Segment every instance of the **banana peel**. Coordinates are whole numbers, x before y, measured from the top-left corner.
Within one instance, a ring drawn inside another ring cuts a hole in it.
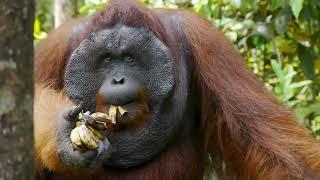
[[[76,124],[76,127],[72,130],[70,134],[70,138],[74,148],[79,150],[83,150],[84,148],[94,150],[98,148],[99,144],[99,142],[103,140],[104,138],[101,132],[99,131],[107,129],[109,127],[117,123],[116,122],[117,112],[119,112],[121,116],[127,112],[124,108],[120,106],[110,105],[109,109],[108,114],[98,112],[91,114],[88,112],[85,113],[81,112],[78,116],[78,120]]]

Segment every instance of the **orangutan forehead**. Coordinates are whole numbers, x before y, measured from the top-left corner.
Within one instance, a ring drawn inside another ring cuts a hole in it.
[[[120,48],[126,44],[133,42],[137,45],[141,45],[151,40],[152,41],[157,41],[158,38],[151,32],[142,27],[130,27],[126,25],[120,24],[118,24],[114,26],[113,27],[100,29],[92,33],[91,34],[89,38],[93,38],[96,43],[106,43],[107,48],[115,47]]]

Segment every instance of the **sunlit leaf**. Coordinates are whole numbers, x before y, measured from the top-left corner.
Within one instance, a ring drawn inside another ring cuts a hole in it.
[[[241,0],[230,0],[232,6],[237,7],[235,8],[240,8],[241,6]]]
[[[293,13],[296,18],[298,19],[300,13],[303,7],[303,4],[304,0],[290,0],[289,3],[291,7]]]
[[[284,79],[285,77],[284,73],[283,72],[279,63],[274,60],[271,60],[271,65],[273,70],[280,79]]]
[[[229,31],[224,34],[232,41],[235,42],[237,39],[237,33],[233,31]]]
[[[310,84],[313,82],[310,80],[304,80],[306,81],[302,81],[295,83],[293,83],[289,86],[292,88],[297,88],[305,86]]]
[[[34,25],[34,33],[37,34],[41,33],[40,22],[38,18],[35,18]]]

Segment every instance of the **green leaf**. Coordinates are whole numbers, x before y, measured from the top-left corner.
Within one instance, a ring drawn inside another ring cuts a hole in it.
[[[293,13],[296,18],[297,20],[298,18],[300,13],[303,7],[303,4],[304,0],[290,0],[289,3],[293,12]]]
[[[296,83],[292,83],[290,86],[290,87],[295,89],[296,88],[302,87],[308,85],[312,83],[312,81],[308,80],[304,80],[306,81],[301,81]]]
[[[288,31],[289,25],[292,15],[292,13],[289,6],[287,6],[282,9],[281,10],[276,16],[274,22],[274,24],[276,32],[282,36]]]
[[[301,65],[304,73],[306,77],[310,79],[314,79],[315,77],[315,62],[317,58],[317,56],[313,49],[311,48],[309,48],[299,44],[298,49],[298,56],[301,62]]]
[[[279,63],[274,60],[271,60],[271,65],[273,70],[276,74],[276,76],[280,79],[285,79],[285,76],[283,72]]]
[[[313,10],[314,6],[310,4],[307,4],[305,5],[304,6],[300,13],[299,19],[305,21],[310,21],[314,18],[317,18],[315,17],[314,16]]]
[[[231,0],[230,2],[233,7],[240,8],[241,6],[241,2],[242,4],[241,0]]]
[[[302,119],[306,117],[307,116],[308,116],[313,113],[318,114],[320,114],[320,103],[315,102],[315,104],[312,104],[308,106],[304,107],[300,107],[295,109],[296,114],[300,116],[301,118]]]
[[[210,5],[202,5],[198,12],[202,15],[209,19],[211,19],[211,10],[209,6]]]
[[[283,0],[272,0],[272,9],[274,10],[282,6],[283,6],[285,1]]]
[[[320,7],[320,0],[312,0],[311,3],[316,5]]]
[[[285,76],[285,80],[284,83],[286,87],[290,87],[289,86],[291,83],[293,79],[293,78],[296,74],[296,72],[294,70],[292,65],[288,64],[287,64],[284,69]]]
[[[40,22],[38,18],[35,18],[34,25],[34,33],[36,34],[40,34],[41,33]]]
[[[224,34],[232,41],[235,42],[236,41],[238,36],[236,32],[234,31],[229,31]]]

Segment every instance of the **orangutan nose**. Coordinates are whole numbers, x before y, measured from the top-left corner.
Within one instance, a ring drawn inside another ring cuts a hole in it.
[[[99,96],[103,97],[105,101],[104,103],[107,104],[120,105],[124,105],[132,102],[136,100],[137,100],[139,92],[140,91],[142,87],[139,82],[131,78],[127,78],[127,77],[122,76],[120,77],[114,77],[105,79],[104,83],[103,83],[98,92]]]

